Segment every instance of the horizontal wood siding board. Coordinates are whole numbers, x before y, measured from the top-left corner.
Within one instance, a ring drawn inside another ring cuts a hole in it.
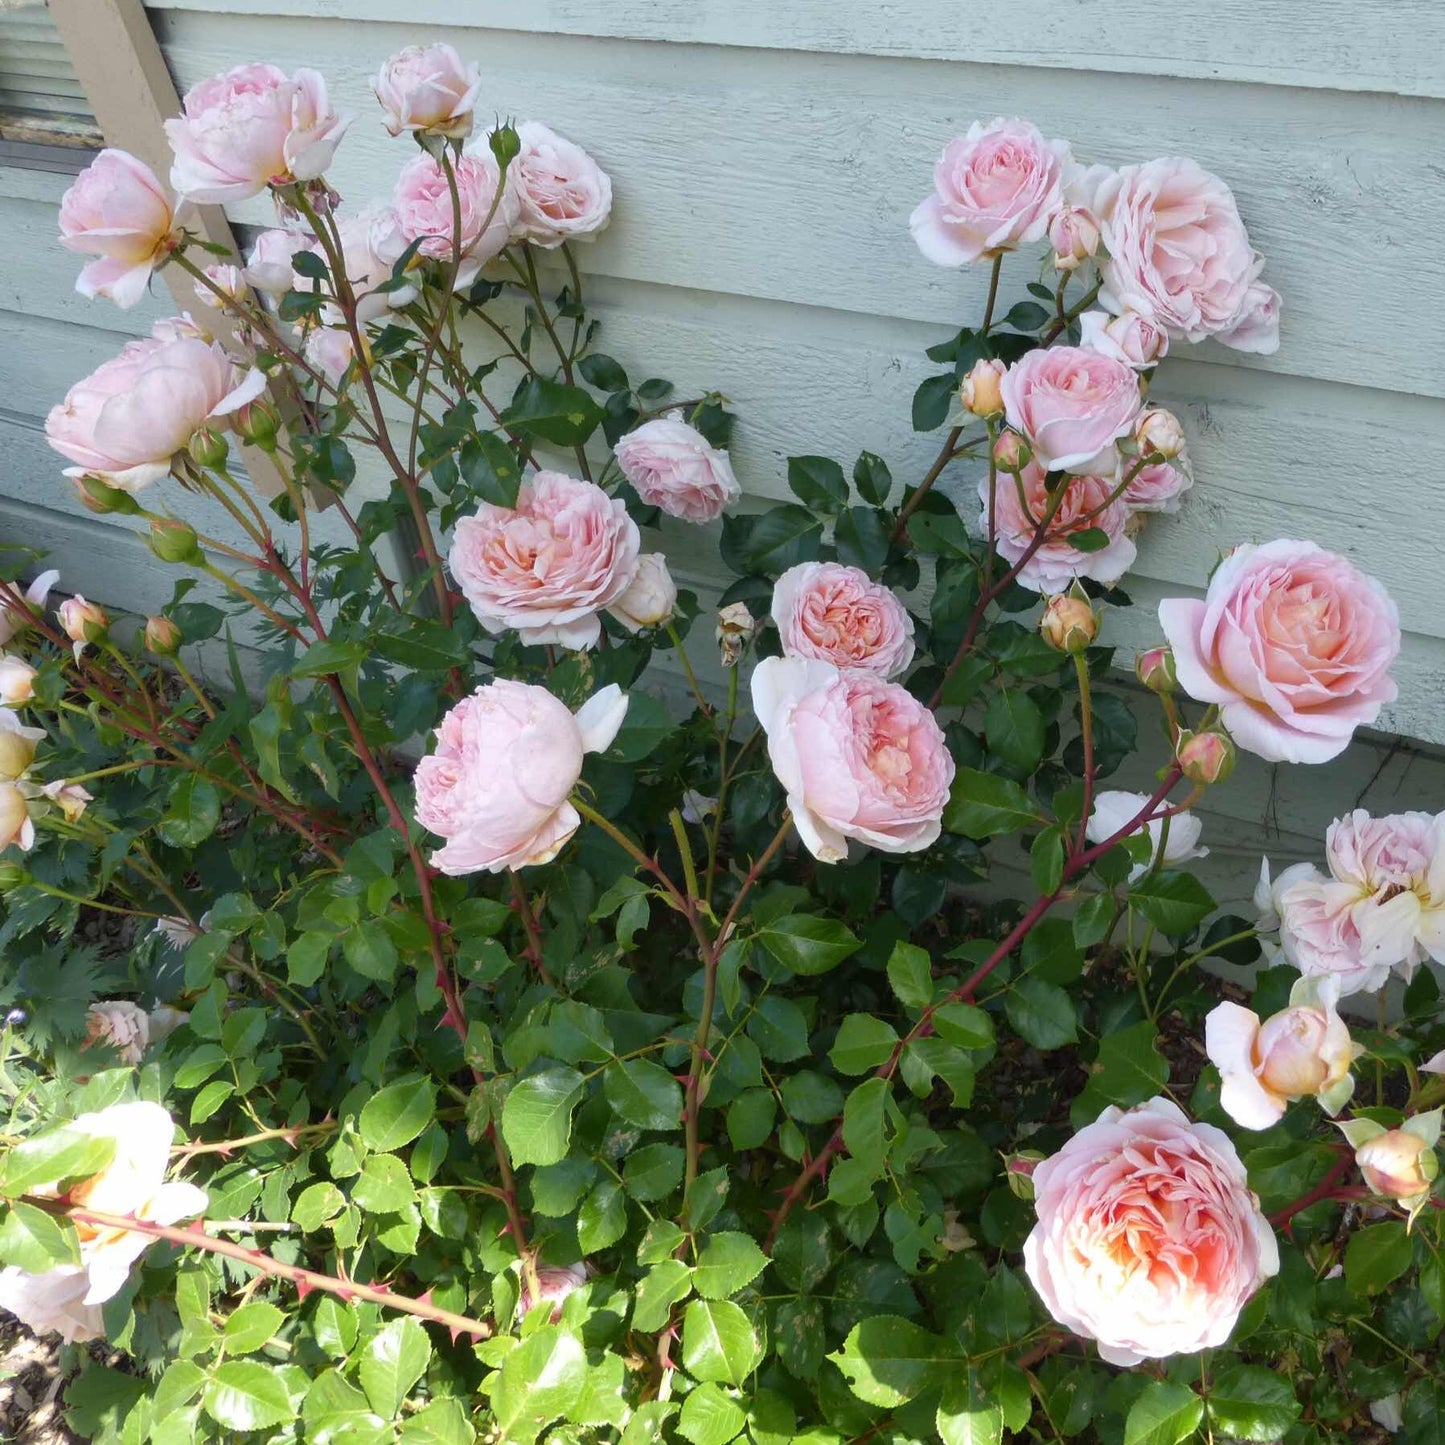
[[[977,8],[920,0],[842,5],[832,0],[550,0],[410,0],[402,14],[396,0],[148,0],[153,10],[214,11],[253,16],[296,16],[525,31],[738,47],[927,58],[1099,72],[1124,77],[1159,75],[1445,97],[1445,14],[1434,0],[1274,0],[1176,0],[1163,14],[1156,0],[1112,0],[1106,5],[1019,0],[981,20]]]
[[[1430,395],[1445,395],[1445,293],[1417,282],[1436,267],[1445,213],[1438,158],[1445,106],[1433,101],[1136,76],[1124,101],[1116,85],[1089,73],[839,55],[799,55],[506,32],[475,32],[275,18],[260,26],[246,15],[158,11],[165,52],[181,86],[260,54],[286,66],[324,61],[336,98],[359,115],[332,171],[340,190],[362,206],[384,192],[412,148],[386,137],[368,82],[378,63],[398,44],[444,34],[485,62],[487,112],[543,118],[593,151],[617,183],[615,223],[595,245],[578,248],[583,267],[610,276],[914,320],[975,317],[981,307],[985,268],[956,272],[928,264],[907,235],[908,213],[931,186],[931,164],[945,140],[979,116],[1017,112],[1072,140],[1081,158],[1116,164],[1168,153],[1193,155],[1229,180],[1284,299],[1283,348],[1272,358],[1245,358],[1216,345],[1189,349],[1200,360]],[[270,204],[261,199],[236,209],[236,219],[266,223]],[[1026,266],[1009,266],[1011,293],[1021,295]]]

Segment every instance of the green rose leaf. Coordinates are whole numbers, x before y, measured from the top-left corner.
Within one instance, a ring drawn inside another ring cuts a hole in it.
[[[942,1384],[948,1376],[959,1369],[960,1353],[956,1344],[896,1315],[878,1315],[853,1326],[841,1350],[829,1356],[844,1374],[854,1394],[867,1403],[893,1410],[931,1387]]]
[[[957,772],[942,819],[944,828],[971,838],[980,839],[1016,831],[1038,821],[1037,811],[1020,785],[1006,778],[969,768],[961,768]]]
[[[682,1341],[683,1367],[700,1381],[742,1386],[759,1359],[759,1344],[749,1316],[737,1305],[729,1301],[697,1299],[689,1303],[684,1315]]]
[[[502,1111],[502,1131],[515,1164],[554,1164],[565,1156],[570,1138],[572,1113],[581,1095],[584,1084],[583,1076],[574,1068],[555,1067],[520,1080],[508,1094]]]
[[[371,1097],[362,1108],[358,1123],[361,1137],[370,1149],[380,1152],[390,1152],[412,1141],[431,1123],[435,1113],[436,1087],[432,1081],[419,1077],[410,1077],[387,1086]]]
[[[844,924],[836,920],[812,914],[796,914],[775,920],[762,929],[757,936],[758,942],[782,965],[798,975],[811,976],[827,973],[859,949],[862,941]]]
[[[1173,1382],[1151,1381],[1131,1406],[1126,1419],[1124,1439],[1126,1445],[1176,1445],[1196,1431],[1204,1416],[1204,1402],[1187,1387]]]

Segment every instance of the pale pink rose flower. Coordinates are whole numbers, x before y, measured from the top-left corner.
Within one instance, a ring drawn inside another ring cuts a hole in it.
[[[104,296],[123,308],[134,306],[145,293],[151,273],[167,253],[175,218],[169,198],[148,165],[121,149],[102,149],[88,168],[81,173],[62,198],[59,215],[60,242],[66,249],[96,256],[81,269],[75,290],[87,297]]]
[[[209,330],[194,319],[190,313],[186,312],[178,316],[158,319],[152,326],[151,337],[156,340],[167,342],[179,340],[200,340],[209,344],[215,339]]]
[[[1429,1195],[1433,1181],[1438,1174],[1438,1159],[1430,1140],[1406,1128],[1386,1130],[1359,1145],[1355,1152],[1355,1162],[1369,1188],[1382,1197],[1408,1204],[1422,1200]]]
[[[662,554],[646,554],[640,557],[631,583],[607,610],[630,633],[665,624],[671,617],[677,601],[677,588]]]
[[[1086,208],[1066,205],[1055,214],[1048,227],[1049,240],[1054,250],[1054,266],[1060,271],[1073,271],[1097,253],[1101,239],[1098,221]]]
[[[115,1154],[98,1174],[69,1189],[67,1197],[72,1205],[107,1214],[126,1215],[168,1226],[205,1211],[207,1195],[191,1184],[165,1181],[175,1127],[168,1113],[156,1103],[140,1102],[113,1105],[96,1113],[83,1114],[64,1128],[81,1135],[114,1140]],[[135,1262],[155,1240],[137,1231],[80,1226],[81,1267],[68,1266],[36,1275],[12,1266],[0,1273],[0,1304],[35,1330],[59,1329],[68,1340],[90,1339],[102,1333],[99,1308],[122,1289]],[[53,1186],[32,1191],[53,1196]]]
[[[1102,226],[1105,255],[1101,261],[1103,306],[1114,312],[1136,312],[1164,327],[1172,338],[1198,342],[1210,336],[1239,349],[1270,354],[1278,348],[1278,296],[1256,281],[1265,261],[1253,248],[1229,186],[1190,159],[1166,158],[1108,173],[1089,188],[1090,203]]]
[[[76,464],[64,473],[69,476],[96,475],[123,491],[136,492],[167,476],[174,457],[204,425],[214,424],[260,394],[267,382],[260,368],[245,369],[230,359],[220,345],[182,336],[172,341],[146,338],[129,341],[120,354],[74,385],[47,416],[46,435],[52,447]]]
[[[1132,865],[1129,882],[1140,879],[1160,857],[1160,847],[1163,843],[1162,866],[1172,866],[1208,856],[1209,850],[1199,846],[1203,822],[1187,809],[1168,819],[1168,836],[1164,836],[1164,819],[1152,819],[1146,827],[1152,847],[1150,860]],[[1146,794],[1121,790],[1104,790],[1097,794],[1086,828],[1088,841],[1100,843],[1115,835],[1143,810],[1148,798]]]
[[[949,142],[934,169],[934,192],[913,211],[909,228],[922,254],[936,264],[953,267],[966,265],[979,258],[1040,240],[1064,202],[1062,185],[1065,167],[1071,160],[1068,143],[1057,140],[1049,141],[1029,122],[999,118],[989,123],[975,122],[964,137]]]
[[[1148,318],[1132,312],[1116,316],[1096,310],[1084,313],[1079,319],[1081,331],[1080,345],[1127,364],[1136,371],[1152,368],[1162,360],[1168,349],[1168,333]]]
[[[464,63],[455,48],[447,43],[407,46],[384,62],[372,85],[386,116],[386,127],[393,137],[406,131],[431,133],[459,141],[470,135],[481,82],[479,66]]]
[[[890,679],[907,670],[914,657],[914,622],[896,595],[857,568],[836,563],[804,562],[784,571],[774,586],[771,608],[785,656],[828,661],[840,668],[858,668]]]
[[[1052,1318],[1079,1335],[1096,1340],[1103,1360],[1121,1367],[1225,1344],[1245,1304],[1279,1268],[1278,1244],[1258,1205],[1232,1141],[1219,1129],[1189,1121],[1176,1104],[1160,1097],[1125,1112],[1111,1106],[1033,1171],[1037,1223],[1024,1245],[1025,1270]]]
[[[1179,511],[1183,495],[1193,486],[1194,478],[1191,460],[1186,446],[1182,446],[1178,454],[1169,460],[1142,466],[1132,478],[1123,495],[1123,501],[1131,512],[1173,514]],[[1125,461],[1132,471],[1135,462]]]
[[[1336,978],[1342,996],[1377,992],[1389,980],[1391,960],[1368,949],[1358,924],[1359,895],[1353,888],[1325,875],[1306,862],[1286,870],[1274,888],[1272,902],[1278,914],[1280,947],[1287,962],[1306,975]]]
[[[1118,484],[1113,478],[1071,474],[1064,483],[1065,493],[1047,531],[1050,538],[1025,562],[1016,579],[1024,588],[1049,594],[1064,592],[1076,578],[1087,577],[1108,585],[1120,579],[1136,559],[1137,548],[1125,529],[1129,511],[1122,498],[1110,499]],[[1043,467],[1031,460],[1019,475],[1023,498],[1012,476],[999,476],[994,480],[995,544],[999,554],[1012,564],[1018,563],[1035,539],[1039,523],[1051,503]],[[1092,552],[1079,551],[1068,542],[1069,534],[1093,529],[1104,531],[1110,540],[1103,548]],[[983,528],[987,528],[990,487],[986,475],[979,483]]]
[[[451,161],[461,208],[461,229],[457,234],[452,195],[445,171],[429,153],[420,153],[404,166],[394,188],[392,208],[394,219],[373,234],[372,243],[382,261],[390,267],[413,241],[420,239],[419,255],[450,263],[460,247],[461,261],[456,286],[469,286],[483,266],[507,247],[520,215],[519,199],[509,184],[498,197],[500,172],[495,159],[486,148],[474,148]]]
[[[562,1318],[562,1306],[568,1297],[587,1282],[587,1267],[584,1261],[567,1266],[540,1266],[536,1269],[537,1289],[535,1298],[518,1261],[516,1267],[522,1278],[516,1310],[516,1318],[519,1323],[536,1305],[549,1301],[554,1303],[550,1318],[553,1324]]]
[[[609,222],[612,202],[611,180],[586,151],[537,122],[525,122],[515,127],[522,147],[509,170],[508,187],[515,187],[521,208],[515,236],[543,249],[553,249],[568,241],[592,240]]]
[[[24,853],[33,847],[36,835],[34,825],[29,815],[27,799],[17,784],[12,781],[0,781],[0,851],[15,845]]]
[[[21,706],[32,699],[34,691],[34,680],[37,675],[36,669],[19,657],[8,654],[0,654],[0,705],[11,707]]]
[[[247,257],[243,275],[248,285],[269,296],[281,297],[294,285],[293,256],[308,247],[308,237],[303,233],[282,228],[274,228],[262,232],[255,240]]]
[[[541,470],[521,484],[515,510],[482,502],[475,515],[458,521],[448,557],[448,567],[482,626],[494,633],[515,629],[527,644],[556,643],[577,651],[596,646],[601,630],[598,614],[623,595],[636,573],[641,539],[623,504],[592,483]]]
[[[35,613],[43,610],[51,590],[59,580],[59,570],[47,569],[36,576],[22,594],[27,607],[22,607],[18,601],[11,602],[12,588],[0,594],[0,648],[8,644],[22,629],[30,624]]]
[[[212,284],[208,285],[197,279],[192,290],[202,306],[225,310],[234,310],[238,302],[248,301],[248,286],[242,268],[229,263],[218,263],[203,267],[203,274]]]
[[[355,349],[349,332],[339,327],[321,325],[308,330],[302,349],[305,360],[325,377],[332,386],[339,386],[355,356]]]
[[[15,713],[7,709],[0,709],[0,780],[13,783],[25,775],[34,760],[37,744],[48,736],[43,729],[24,726]]]
[[[1360,572],[1348,560],[1308,542],[1281,539],[1261,546],[1240,545],[1216,567],[1204,599],[1166,599],[1159,604],[1159,618],[1175,656],[1180,687],[1195,700],[1219,705],[1222,721],[1240,747],[1269,761],[1326,762],[1343,752],[1357,727],[1373,723],[1398,691],[1388,672],[1400,649],[1399,613],[1382,584]]]
[[[58,779],[44,785],[40,790],[42,795],[57,807],[67,822],[73,822],[83,815],[87,806],[95,797],[80,784]]]
[[[575,714],[543,687],[500,679],[482,687],[452,708],[438,725],[435,751],[420,761],[415,776],[417,822],[447,841],[431,858],[434,866],[451,877],[538,865],[554,858],[579,826],[580,817],[568,799],[582,771],[584,753],[606,750],[626,717],[627,699],[614,684],[600,690]]]
[[[145,1011],[133,1002],[126,1000],[98,1001],[89,1008],[86,1020],[87,1037],[91,1042],[104,1044],[117,1052],[126,1064],[137,1065],[141,1062],[150,1041],[149,1019]]]
[[[1000,385],[1008,424],[1028,439],[1037,462],[1048,471],[1061,470],[1082,473],[1112,473],[1116,467],[1116,441],[1130,432],[1142,406],[1138,378],[1128,364],[1087,348],[1064,346],[1031,351],[1009,368]]]
[[[77,593],[61,603],[57,610],[58,619],[65,634],[79,649],[92,639],[86,634],[94,629],[108,629],[110,620],[105,610]]]
[[[1350,1067],[1357,1052],[1347,1027],[1335,1009],[1340,995],[1338,978],[1303,978],[1294,986],[1290,1007],[1262,1022],[1253,1011],[1231,1002],[1220,1003],[1205,1019],[1205,1051],[1221,1075],[1221,1106],[1243,1129],[1266,1130],[1283,1117],[1289,1101],[1316,1096],[1327,1113],[1336,1114],[1354,1091]]]
[[[893,855],[921,851],[936,842],[955,769],[942,732],[930,711],[901,686],[857,669],[841,671],[825,661],[772,657],[759,662],[750,681],[754,711],[766,733],[772,768],[786,792],[794,823],[805,846],[820,862],[833,863],[846,859],[850,838]]]
[[[712,522],[742,494],[726,451],[714,448],[699,432],[676,416],[665,416],[644,423],[618,440],[613,449],[620,469],[645,503],[657,506],[670,516],[696,523]]]
[[[180,195],[199,203],[229,203],[260,194],[268,186],[318,179],[326,169],[352,118],[332,111],[324,79],[315,70],[299,69],[293,77],[269,64],[253,63],[234,68],[197,84],[185,95],[182,115],[163,122],[174,156],[170,183]]]
[[[345,273],[355,301],[357,321],[364,324],[382,319],[389,310],[405,306],[416,297],[417,289],[409,285],[389,291],[378,290],[392,277],[392,261],[383,259],[382,250],[390,250],[389,239],[394,223],[394,214],[383,210],[370,210],[357,214],[337,216],[337,231],[341,244]],[[330,278],[320,282],[295,272],[290,279],[288,288],[306,294],[316,291],[334,299],[336,286]],[[321,308],[321,323],[334,328],[344,327],[344,315],[332,299]],[[300,248],[325,259],[325,250],[318,241]]]

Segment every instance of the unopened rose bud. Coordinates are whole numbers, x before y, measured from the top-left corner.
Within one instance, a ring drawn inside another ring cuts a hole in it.
[[[244,404],[234,415],[234,424],[238,434],[243,440],[268,450],[279,432],[280,418],[275,408],[263,399]]]
[[[720,648],[722,665],[727,668],[737,665],[756,630],[757,624],[745,603],[738,602],[729,605],[719,612],[716,636]]]
[[[1050,223],[1048,233],[1054,252],[1054,264],[1057,269],[1066,272],[1075,270],[1085,260],[1097,254],[1101,241],[1100,227],[1092,213],[1084,207],[1066,206],[1058,212]]]
[[[34,681],[37,675],[36,670],[22,659],[11,655],[0,655],[0,704],[9,707],[16,707],[30,701],[34,694]]]
[[[204,469],[214,469],[225,465],[229,452],[229,446],[225,436],[221,432],[208,428],[204,428],[193,434],[188,447],[189,455],[196,464]]]
[[[1182,732],[1176,748],[1176,757],[1185,778],[1194,783],[1208,785],[1224,781],[1232,772],[1236,759],[1236,751],[1232,740],[1222,733],[1210,731],[1200,733]]]
[[[13,781],[0,782],[0,850],[16,844],[24,851],[28,851],[35,839],[34,826],[29,816],[27,799]]]
[[[161,616],[151,616],[147,620],[144,632],[145,647],[151,652],[160,656],[173,656],[178,652],[182,641],[182,635],[177,625],[169,619]]]
[[[1048,599],[1040,621],[1040,633],[1049,646],[1068,655],[1082,653],[1096,639],[1099,628],[1099,617],[1086,596],[1071,593],[1052,596]]]
[[[1001,470],[1011,473],[1020,472],[1030,459],[1032,453],[1029,444],[1019,433],[1007,429],[1001,432],[994,444],[993,451],[994,461]]]
[[[111,621],[104,609],[77,595],[61,603],[57,611],[61,626],[67,637],[76,644],[97,643],[105,639]]]
[[[975,415],[986,418],[1000,414],[1004,409],[1000,384],[1007,368],[1001,360],[985,358],[977,361],[963,381],[960,388],[960,400],[964,408]]]
[[[30,730],[20,731],[0,731],[0,780],[12,782],[20,778],[27,771],[34,759],[37,744],[35,740],[26,735]]]
[[[660,554],[644,554],[639,560],[633,580],[619,598],[607,609],[627,631],[635,633],[644,628],[662,625],[670,619],[677,599],[677,588],[668,570],[665,558]]]
[[[195,530],[186,523],[173,518],[157,517],[152,520],[149,541],[152,552],[163,562],[178,564],[200,564],[204,559],[200,551]]]
[[[1005,1175],[1010,1190],[1017,1197],[1024,1200],[1031,1200],[1036,1196],[1032,1177],[1038,1165],[1046,1157],[1038,1151],[1027,1150],[1005,1156]]]
[[[93,475],[84,475],[73,479],[79,499],[88,510],[99,515],[117,514],[124,515],[133,515],[142,509],[133,496]]]
[[[1174,414],[1163,408],[1149,408],[1141,413],[1135,424],[1133,436],[1141,456],[1159,455],[1167,460],[1178,456],[1184,451],[1186,443],[1182,427],[1178,419]]]
[[[1382,1197],[1402,1202],[1419,1199],[1428,1194],[1439,1169],[1438,1157],[1432,1145],[1421,1134],[1402,1128],[1386,1131],[1358,1146],[1354,1159],[1370,1189]]]
[[[1166,695],[1173,693],[1177,687],[1177,673],[1172,649],[1167,646],[1159,646],[1136,654],[1136,675],[1144,686],[1157,694]]]

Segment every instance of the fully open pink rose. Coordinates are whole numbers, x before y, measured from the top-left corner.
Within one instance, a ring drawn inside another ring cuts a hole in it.
[[[611,744],[625,716],[628,701],[614,684],[599,691],[575,714],[543,687],[499,678],[458,702],[441,720],[434,752],[421,760],[415,776],[417,821],[447,842],[432,858],[433,865],[451,877],[538,865],[554,858],[580,824],[580,817],[568,799],[580,776],[585,752],[601,751]]]
[[[906,609],[890,590],[874,582],[860,569],[835,563],[804,562],[784,571],[775,584],[771,607],[785,656],[823,660],[842,668],[857,668],[893,678],[906,670],[914,656],[914,624]]]
[[[1217,566],[1204,600],[1171,599],[1160,602],[1159,618],[1174,652],[1180,687],[1197,701],[1220,705],[1222,720],[1240,747],[1269,761],[1326,762],[1345,750],[1357,726],[1371,724],[1398,692],[1388,673],[1400,649],[1399,613],[1383,587],[1344,558],[1305,541],[1280,540],[1261,546],[1240,545]]]
[[[182,115],[163,123],[174,154],[170,183],[183,196],[200,203],[228,203],[257,195],[269,185],[316,179],[326,170],[351,118],[332,111],[324,79],[315,70],[299,69],[292,78],[273,65],[256,63],[240,66],[197,84],[185,95]]]
[[[521,485],[516,510],[482,503],[474,516],[462,519],[456,526],[447,564],[478,619],[492,633],[515,629],[528,644],[557,643],[576,650],[595,646],[601,631],[597,614],[620,597],[634,579],[640,547],[640,535],[621,501],[610,497],[595,484],[542,470]]]
[[[149,167],[126,151],[107,148],[81,173],[62,198],[59,216],[60,241],[67,249],[98,257],[84,266],[75,285],[78,292],[88,297],[103,296],[128,309],[141,299],[155,266],[166,254],[174,220],[170,199]]]
[[[1008,424],[1028,439],[1036,459],[1046,470],[1113,473],[1116,465],[1116,441],[1130,431],[1142,405],[1138,378],[1129,364],[1086,347],[1062,347],[1032,350],[1007,370],[1000,386]]]
[[[420,153],[404,166],[397,180],[393,196],[393,222],[375,230],[371,242],[384,262],[391,266],[411,243],[420,239],[419,255],[450,262],[459,240],[462,262],[457,279],[458,286],[469,285],[483,266],[501,252],[509,242],[520,213],[519,200],[509,184],[498,199],[500,172],[494,157],[484,148],[469,150],[451,163],[461,208],[461,228],[456,234],[452,194],[445,171],[429,153]]]
[[[1156,366],[1168,351],[1168,334],[1158,324],[1131,311],[1114,317],[1103,311],[1088,311],[1079,318],[1081,333],[1080,345],[1125,363],[1135,370],[1144,370]]]
[[[1032,123],[1000,118],[988,123],[975,122],[964,137],[949,142],[934,169],[934,192],[911,213],[910,230],[924,256],[938,265],[958,267],[988,255],[1042,239],[1063,203],[1062,179],[1071,155],[1066,141],[1047,141]]]
[[[1195,342],[1211,337],[1242,350],[1271,353],[1278,348],[1278,295],[1256,281],[1265,261],[1253,248],[1229,186],[1189,159],[1165,158],[1107,174],[1088,197],[1102,227],[1106,256],[1102,258],[1103,302],[1110,311],[1139,313],[1163,326],[1172,337]]]
[[[1306,975],[1336,979],[1342,996],[1377,992],[1389,979],[1393,961],[1380,950],[1368,948],[1359,928],[1359,893],[1349,885],[1319,872],[1311,863],[1299,863],[1287,869],[1272,884],[1268,881],[1267,862],[1255,902],[1265,904],[1261,928],[1275,922],[1279,931],[1279,944],[1286,961]]]
[[[1129,511],[1122,499],[1110,500],[1118,483],[1103,476],[1074,475],[1066,478],[1064,495],[1046,531],[1050,539],[1034,552],[1018,574],[1017,581],[1029,589],[1050,594],[1064,591],[1075,578],[1086,577],[1108,584],[1117,581],[1133,563],[1138,551],[1125,529]],[[1012,476],[998,475],[993,484],[997,551],[1011,563],[1018,563],[1033,542],[1051,502],[1043,467],[1030,461],[1020,474],[1023,499]],[[1092,552],[1079,551],[1067,541],[1070,534],[1094,529],[1102,530],[1109,539],[1105,546]],[[985,529],[988,521],[989,482],[986,476],[979,483]]]
[[[726,451],[714,448],[701,433],[676,417],[661,417],[643,424],[617,441],[614,450],[620,469],[645,503],[657,506],[669,515],[698,524],[715,520],[741,493]]]
[[[766,733],[773,770],[786,791],[794,822],[807,849],[823,863],[845,860],[850,838],[892,854],[921,851],[937,840],[955,768],[942,733],[931,712],[901,686],[864,671],[839,669],[827,662],[798,658],[767,658],[754,669],[751,685],[754,710]]]
[[[387,129],[394,137],[405,131],[426,132],[458,140],[465,139],[472,131],[473,112],[480,88],[480,70],[475,64],[466,65],[452,45],[441,43],[422,46],[408,46],[385,61],[373,83],[375,93],[385,112]]]
[[[586,151],[537,122],[525,122],[516,127],[522,149],[509,169],[509,186],[515,186],[520,206],[517,236],[545,249],[556,248],[566,241],[590,240],[609,223],[612,200],[611,180]]]
[[[143,338],[129,342],[120,354],[74,385],[46,419],[46,435],[53,448],[76,464],[65,472],[71,476],[93,474],[126,491],[135,492],[167,476],[173,458],[205,424],[226,417],[262,392],[266,380],[259,368],[244,369],[232,361],[219,344],[183,336],[173,340]]]
[[[1223,1345],[1228,1339],[1246,1302],[1279,1268],[1278,1246],[1253,1194],[1233,1143],[1218,1128],[1190,1122],[1176,1104],[1160,1097],[1125,1112],[1111,1106],[1033,1172],[1038,1223],[1024,1244],[1025,1270],[1051,1316],[1070,1330],[1097,1341],[1104,1361],[1124,1366]]]

